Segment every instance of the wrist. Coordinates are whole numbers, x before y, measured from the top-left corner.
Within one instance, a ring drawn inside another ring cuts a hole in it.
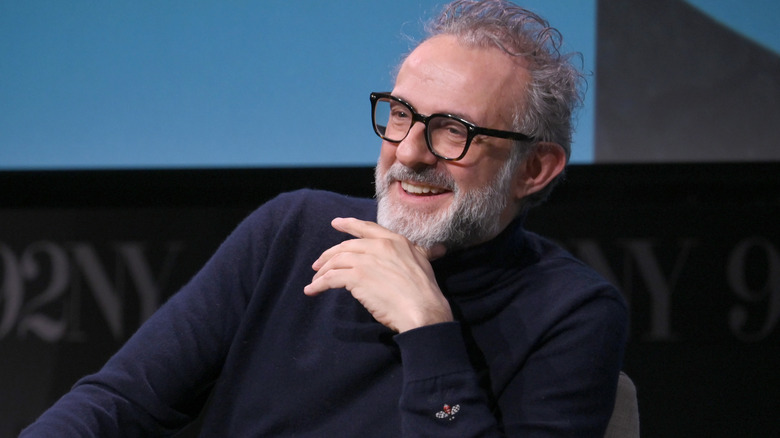
[[[454,322],[454,317],[448,302],[445,299],[443,304],[435,308],[428,307],[420,310],[414,316],[410,318],[408,323],[402,326],[397,327],[399,333],[401,333],[418,328],[449,322]]]

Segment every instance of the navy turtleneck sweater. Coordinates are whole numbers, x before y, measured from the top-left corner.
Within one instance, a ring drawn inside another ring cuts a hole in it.
[[[612,409],[626,339],[627,310],[619,293],[591,269],[545,239],[524,230],[518,220],[491,242],[448,255],[432,263],[440,287],[450,302],[457,322],[434,325],[396,334],[380,324],[345,290],[332,290],[311,298],[301,292],[314,274],[310,266],[324,250],[350,237],[329,226],[335,216],[376,220],[376,202],[317,191],[300,191],[280,196],[252,213],[230,236],[200,272],[150,318],[98,373],[81,379],[74,388],[22,433],[22,437],[46,436],[73,437],[170,435],[202,413],[202,435],[223,437],[276,436],[316,437],[509,436],[602,436]]]

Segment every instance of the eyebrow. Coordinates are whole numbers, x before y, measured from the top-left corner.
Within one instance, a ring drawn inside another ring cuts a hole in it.
[[[474,121],[475,119],[465,114],[459,112],[445,111],[435,111],[435,112],[423,114],[423,115],[428,116],[432,114],[445,114],[454,116],[465,120],[478,126],[482,127],[483,125]],[[391,90],[390,94],[401,99],[405,102],[412,106],[413,109],[419,113],[418,108],[411,101],[411,100],[401,95],[395,93]]]

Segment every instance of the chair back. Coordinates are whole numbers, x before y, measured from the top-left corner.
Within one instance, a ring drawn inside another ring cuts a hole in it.
[[[639,438],[640,434],[638,403],[636,388],[633,382],[625,373],[621,371],[618,381],[615,404],[604,438]]]

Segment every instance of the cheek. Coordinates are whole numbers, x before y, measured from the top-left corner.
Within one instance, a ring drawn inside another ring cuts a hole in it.
[[[448,170],[450,174],[454,179],[456,183],[461,190],[470,191],[478,189],[483,189],[493,184],[501,171],[501,166],[493,166],[494,163],[485,161],[478,162],[470,166],[450,166]]]
[[[395,154],[396,146],[387,142],[383,141],[381,146],[377,164],[382,169],[387,169],[392,165],[395,160]]]
[[[509,144],[486,144],[473,151],[471,149],[462,162],[462,167],[463,178],[468,180],[467,184],[471,187],[477,186],[484,187],[495,182],[497,177],[504,171],[504,167],[510,159],[510,155]],[[471,152],[476,152],[473,156]]]

